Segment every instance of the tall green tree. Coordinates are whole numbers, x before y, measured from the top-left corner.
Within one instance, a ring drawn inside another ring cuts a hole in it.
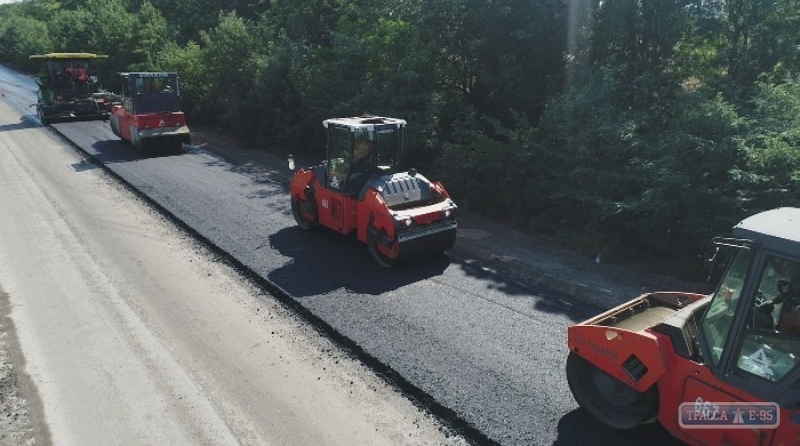
[[[287,38],[312,48],[317,47],[329,47],[332,43],[332,34],[337,28],[341,15],[339,1],[333,0],[315,0],[300,2],[289,0],[271,0],[269,6],[262,15],[265,24],[270,30],[271,38]]]
[[[232,12],[220,14],[218,26],[206,32],[201,32],[202,61],[206,80],[206,111],[208,118],[215,119],[225,126],[234,127],[241,116],[234,106],[247,98],[247,93],[252,86],[255,70],[255,61],[260,54],[259,46],[255,45],[252,30],[253,25]]]
[[[159,52],[169,43],[174,41],[174,35],[169,33],[166,20],[154,6],[149,1],[145,1],[139,10],[134,15],[136,22],[132,42],[133,46],[131,55],[132,59],[137,60],[130,68],[146,71],[149,70],[163,70],[164,68],[159,66],[156,59]]]
[[[28,59],[29,55],[47,52],[51,48],[52,42],[49,35],[46,23],[33,18],[21,17],[12,19],[6,19],[0,18],[0,58],[13,63],[20,67],[32,70],[38,68],[38,63],[33,63]]]
[[[686,10],[689,0],[652,0],[648,1],[638,0],[603,0],[596,3],[592,28],[592,59],[595,63],[608,64],[624,67],[623,72],[630,77],[635,77],[644,72],[659,73],[665,70],[670,61],[675,45],[684,33],[684,28],[687,21]]]
[[[800,145],[800,83],[797,78],[788,78],[782,84],[760,83],[756,85],[757,93],[754,98],[754,111],[750,117],[750,130],[742,145],[746,161],[735,170],[740,190],[742,208],[752,212],[780,206],[800,206]]]
[[[204,115],[202,104],[209,102],[207,79],[202,59],[202,49],[197,43],[189,41],[185,46],[180,46],[175,43],[168,43],[158,52],[156,65],[162,69],[177,72],[180,78],[182,107],[192,122],[208,121],[208,116]]]
[[[740,88],[747,89],[753,85],[761,74],[769,72],[779,64],[790,71],[797,68],[800,61],[800,38],[797,34],[797,28],[800,24],[800,0],[777,0],[773,2],[767,2],[763,0],[732,0],[725,3],[728,49],[728,70],[732,78]]]

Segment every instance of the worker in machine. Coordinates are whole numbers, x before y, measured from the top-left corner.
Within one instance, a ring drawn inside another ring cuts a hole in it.
[[[754,318],[755,328],[762,330],[776,330],[783,334],[800,334],[800,264],[778,257],[771,257],[764,271],[759,288],[759,297],[774,296],[774,298],[762,300],[756,303]]]
[[[374,145],[366,133],[362,133],[357,139],[354,148],[352,167],[351,174],[363,174],[368,172],[374,165],[375,151],[375,147]]]
[[[780,300],[782,306],[776,327],[781,334],[800,335],[800,269],[796,269],[786,280],[779,284],[780,295],[774,301]]]
[[[62,62],[62,75],[60,81],[59,79],[60,94],[64,95],[67,99],[72,99],[76,93],[76,81],[74,76],[75,72],[75,68],[73,67],[71,62]]]
[[[783,334],[796,335],[800,335],[800,306],[796,306],[781,317],[777,327],[779,332]]]
[[[77,87],[78,92],[86,94],[89,92],[88,83],[89,78],[86,70],[83,66],[80,65],[72,71]]]
[[[66,62],[62,62],[60,72],[58,73],[59,81],[62,87],[70,87],[72,84],[72,69],[71,65]]]
[[[83,82],[84,83],[88,81],[88,75],[86,69],[82,66],[79,65],[77,69],[73,73],[75,77],[79,82]]]

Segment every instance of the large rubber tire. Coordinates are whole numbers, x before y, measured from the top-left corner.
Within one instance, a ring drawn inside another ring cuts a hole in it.
[[[293,197],[291,200],[292,213],[297,223],[298,227],[305,230],[309,230],[316,226],[317,218],[316,214],[313,219],[308,219],[302,211],[302,206],[308,201],[303,199]]]
[[[657,386],[653,385],[646,392],[639,392],[608,374],[574,352],[570,352],[567,361],[566,371],[569,387],[575,399],[583,409],[599,422],[611,428],[618,430],[630,430],[640,425],[654,421],[657,416],[659,402]]]
[[[116,136],[121,137],[121,135],[119,127],[119,121],[118,117],[114,116],[110,116],[109,119],[110,123],[110,127],[112,131]]]
[[[391,268],[396,265],[397,261],[385,255],[378,249],[377,244],[379,243],[376,237],[377,231],[373,230],[367,230],[367,241],[368,249],[374,260],[380,265],[385,268]]]

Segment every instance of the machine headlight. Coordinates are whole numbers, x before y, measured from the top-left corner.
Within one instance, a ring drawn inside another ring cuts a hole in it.
[[[413,220],[412,217],[408,216],[404,216],[396,215],[395,213],[394,217],[395,227],[398,229],[409,227],[413,224]]]

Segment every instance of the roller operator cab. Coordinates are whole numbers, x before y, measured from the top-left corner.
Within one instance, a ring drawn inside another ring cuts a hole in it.
[[[94,119],[104,119],[108,116],[114,95],[103,90],[98,79],[98,61],[109,58],[107,55],[88,53],[49,53],[45,54],[31,55],[29,59],[42,61],[39,71],[35,76],[38,87],[36,108],[40,121],[45,125],[57,121],[65,121],[83,118]]]
[[[686,443],[696,445],[800,445],[800,208],[779,208],[751,216],[734,227],[730,238],[714,239],[715,253],[709,263],[722,275],[715,291],[709,295],[674,292],[646,294],[598,316],[568,328],[567,378],[572,393],[579,405],[600,422],[615,429],[631,429],[643,423],[657,421],[674,436]]]
[[[441,183],[429,180],[414,169],[400,170],[398,161],[402,154],[406,121],[387,117],[364,116],[324,120],[323,124],[327,131],[327,159],[319,165],[297,169],[290,185],[292,211],[299,227],[307,230],[320,225],[348,235],[353,234],[364,243],[377,263],[388,268],[405,261],[444,251],[453,246],[456,238],[456,206]],[[290,168],[294,169],[293,162],[290,158]]]
[[[121,101],[113,106],[111,110],[110,125],[113,132],[122,139],[128,141],[140,152],[167,151],[176,151],[181,149],[182,145],[191,143],[191,135],[180,107],[180,91],[179,79],[176,73],[168,72],[120,72],[122,86]]]

